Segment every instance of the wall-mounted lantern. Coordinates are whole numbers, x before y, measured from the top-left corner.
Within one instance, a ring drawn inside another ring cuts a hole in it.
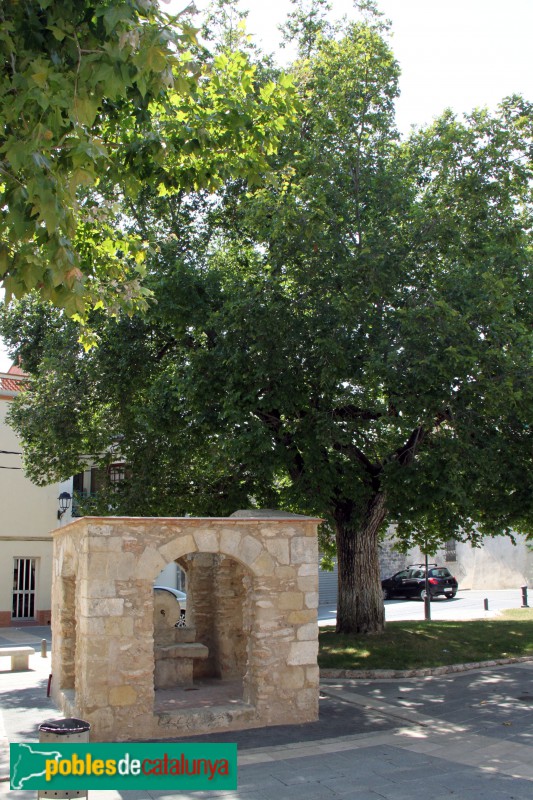
[[[60,493],[58,498],[59,504],[59,508],[57,512],[57,517],[59,521],[69,508],[71,504],[72,497],[67,491]]]

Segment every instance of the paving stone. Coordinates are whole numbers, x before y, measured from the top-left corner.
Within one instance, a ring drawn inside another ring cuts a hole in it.
[[[375,774],[366,774],[360,777],[355,776],[339,776],[338,778],[322,780],[321,784],[331,789],[334,793],[342,795],[351,792],[363,792],[370,791],[371,788],[378,792],[383,787],[393,788],[395,784],[385,778],[381,778]]]
[[[379,790],[373,791],[369,789],[358,790],[354,791],[353,789],[343,793],[339,793],[338,797],[344,800],[383,800],[383,794],[381,794]]]
[[[329,774],[335,774],[330,770],[329,765],[321,765],[312,769],[306,768],[302,770],[296,769],[287,771],[276,769],[275,776],[277,780],[287,786],[291,786],[300,784],[322,782],[325,777]]]
[[[407,768],[398,769],[396,773],[397,779],[402,782],[408,782],[422,780],[428,781],[428,776],[431,776],[431,780],[440,781],[442,777],[446,774],[444,770],[438,769],[434,767],[429,768],[426,766],[423,767]]]
[[[280,792],[277,797],[281,800],[288,798],[291,800],[335,800],[335,793],[327,787],[317,783],[305,783],[303,784],[291,785],[284,792],[280,785]]]
[[[484,800],[490,792],[494,791],[497,786],[499,792],[525,793],[531,798],[533,794],[533,784],[529,781],[493,773],[485,773],[473,768],[468,770],[459,770],[441,780],[440,784],[455,792],[467,795],[472,792],[472,797],[478,796]]]
[[[451,790],[445,787],[439,786],[437,792],[435,786],[428,787],[428,776],[426,775],[425,779],[421,779],[417,782],[412,782],[404,785],[396,784],[392,787],[379,787],[379,794],[386,800],[415,800],[415,798],[429,796],[442,798],[452,797],[456,800],[460,797],[460,800],[480,800],[480,795],[472,795],[472,799],[465,796],[459,796]]]
[[[241,777],[241,772],[239,769],[239,778],[238,783],[239,791],[250,791],[258,789],[273,798],[278,797],[280,790],[280,781],[275,777],[271,775],[264,777],[259,776],[253,773],[244,778]]]

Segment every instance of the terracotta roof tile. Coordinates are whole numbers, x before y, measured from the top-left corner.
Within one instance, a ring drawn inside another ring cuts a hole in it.
[[[23,386],[23,382],[16,379],[18,377],[23,377],[26,375],[17,365],[12,365],[6,374],[16,376],[15,379],[10,379],[7,377],[0,377],[0,391],[19,392]]]

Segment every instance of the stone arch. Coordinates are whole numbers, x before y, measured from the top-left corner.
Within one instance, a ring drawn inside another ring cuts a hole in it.
[[[213,531],[210,526],[206,526],[206,530],[200,529],[193,534],[186,536],[178,536],[163,544],[157,549],[163,560],[176,561],[180,558],[195,553],[208,553],[224,555],[239,562],[253,574],[259,576],[265,573],[265,569],[273,569],[275,565],[274,560],[259,538],[257,534],[243,533],[232,528]]]
[[[253,706],[253,672],[250,667],[254,640],[252,635],[254,615],[252,599],[254,576],[241,562],[220,553],[196,551],[179,557],[176,561],[185,567],[187,575],[187,610],[184,624],[175,625],[173,613],[175,604],[171,594],[156,591],[154,597],[154,707],[156,715],[164,715],[168,708],[165,704],[171,700],[174,710],[179,706],[229,704],[244,703]],[[197,693],[193,695],[183,692],[193,687]]]
[[[205,520],[205,528],[198,525],[191,534],[177,536],[162,544],[157,550],[162,560],[155,561],[155,576],[165,564],[174,561],[186,566],[189,559],[192,563],[187,571],[189,583],[188,592],[187,625],[195,629],[195,640],[208,648],[209,654],[207,658],[196,661],[194,665],[194,678],[240,678],[243,682],[242,695],[247,702],[254,702],[253,675],[250,665],[253,661],[253,651],[256,640],[253,629],[254,609],[249,599],[257,578],[266,570],[273,571],[276,565],[257,535],[237,530],[233,525],[213,531],[212,520]],[[228,583],[246,579],[248,585],[243,587],[239,603],[227,603],[231,610],[226,607]],[[211,592],[204,592],[204,601],[199,603],[198,596],[199,584],[211,581]],[[205,597],[208,593],[212,599],[211,608],[206,607]],[[203,559],[200,569],[194,572],[194,565],[199,563],[199,559]],[[225,590],[216,592],[223,580]],[[230,565],[239,565],[243,574],[238,574],[238,569]],[[198,580],[198,572],[204,575],[204,581]]]

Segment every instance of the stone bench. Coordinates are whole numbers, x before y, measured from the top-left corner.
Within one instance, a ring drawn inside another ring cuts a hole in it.
[[[192,686],[194,661],[198,659],[207,659],[209,652],[208,646],[194,642],[184,642],[155,647],[155,689],[168,688],[175,686]]]
[[[29,656],[35,654],[35,648],[27,646],[4,648],[0,649],[0,657],[11,657],[11,671],[23,671],[29,669]]]

